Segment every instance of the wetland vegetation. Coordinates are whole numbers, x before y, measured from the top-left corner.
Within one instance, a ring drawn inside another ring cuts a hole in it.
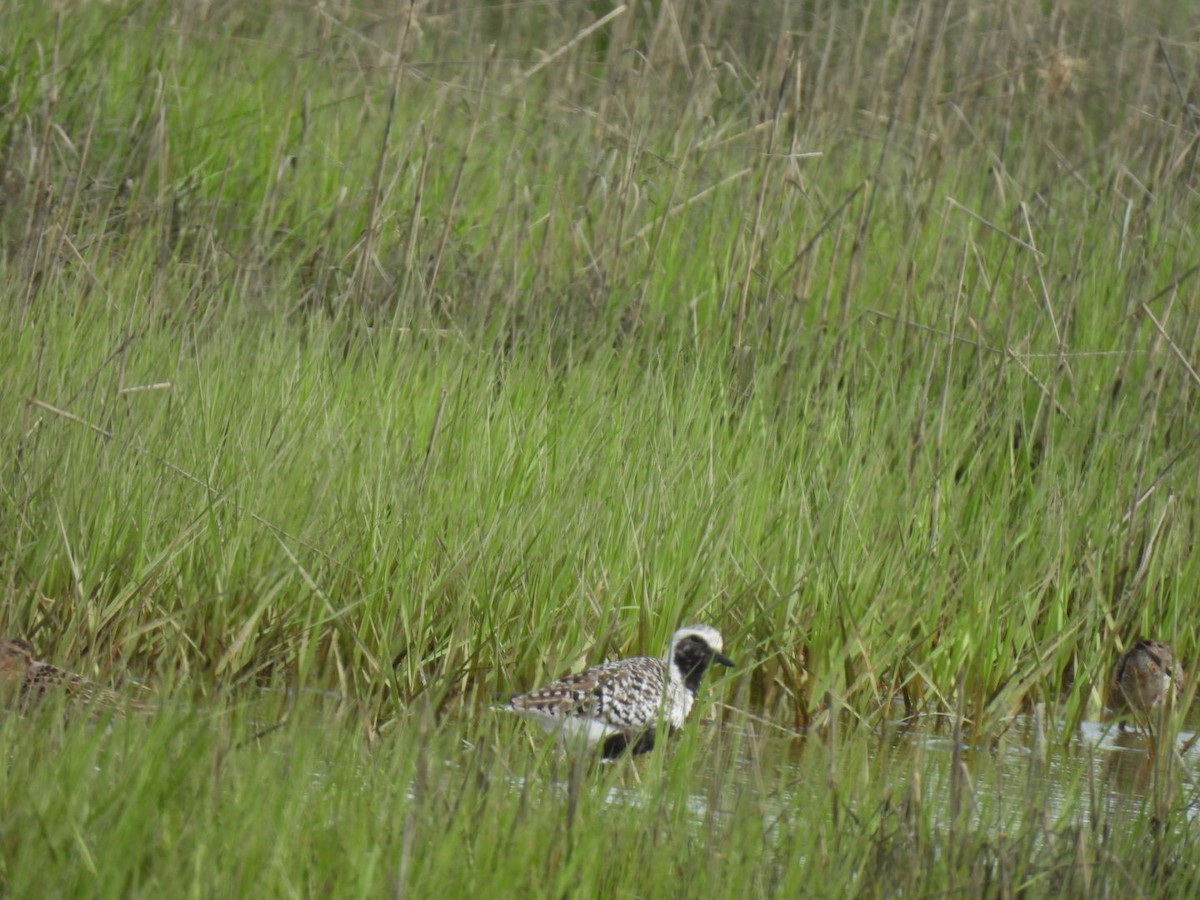
[[[0,635],[28,638],[43,657],[161,705],[153,715],[88,721],[48,706],[0,718],[0,892],[11,895],[877,895],[1195,895],[1199,887],[1194,753],[1172,750],[1196,691],[1189,677],[1160,752],[1103,721],[1109,667],[1141,634],[1173,644],[1188,674],[1197,666],[1200,305],[1197,177],[1200,10],[1161,1],[635,2],[19,2],[0,0]],[[670,745],[637,761],[579,767],[488,703],[605,658],[660,652],[677,626],[697,620],[719,628],[738,667],[708,681],[694,719]]]

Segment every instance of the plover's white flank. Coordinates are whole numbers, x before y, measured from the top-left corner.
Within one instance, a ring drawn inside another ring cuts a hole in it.
[[[612,758],[625,751],[640,753],[652,750],[660,717],[671,732],[682,726],[692,707],[700,681],[711,662],[733,667],[733,661],[724,655],[721,634],[707,625],[693,625],[680,628],[673,636],[665,658],[635,657],[600,664],[535,690],[514,696],[501,708],[535,720],[547,731],[558,732],[566,742],[582,740],[590,748],[600,743],[603,756]]]

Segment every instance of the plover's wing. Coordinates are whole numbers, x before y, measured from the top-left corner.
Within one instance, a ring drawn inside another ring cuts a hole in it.
[[[513,696],[505,708],[518,712],[554,719],[583,718],[593,719],[618,728],[637,728],[653,721],[665,690],[662,661],[647,657],[636,657],[596,665],[529,692]]]
[[[504,708],[519,712],[526,712],[558,718],[594,715],[602,686],[612,680],[620,665],[619,661],[596,665],[533,690],[512,696]]]

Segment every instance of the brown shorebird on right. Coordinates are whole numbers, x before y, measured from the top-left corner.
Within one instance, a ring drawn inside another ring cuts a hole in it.
[[[1148,724],[1150,714],[1164,705],[1171,706],[1183,683],[1183,672],[1171,647],[1163,642],[1142,638],[1137,641],[1118,657],[1113,669],[1109,690],[1109,707],[1117,714],[1128,714]],[[1125,730],[1123,721],[1120,727]]]
[[[50,695],[57,694],[64,697],[72,704],[94,708],[145,710],[153,708],[142,702],[128,698],[114,691],[103,688],[81,676],[37,659],[31,645],[23,639],[0,639],[0,705],[25,710]]]

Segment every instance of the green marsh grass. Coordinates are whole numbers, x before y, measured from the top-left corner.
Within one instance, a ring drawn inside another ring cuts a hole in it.
[[[111,685],[135,677],[167,700],[159,716],[101,727],[8,715],[0,882],[8,893],[314,892],[779,893],[1194,891],[1187,770],[1130,792],[1155,800],[1117,827],[1093,810],[1101,794],[1080,762],[1050,812],[1034,790],[975,797],[967,816],[962,760],[869,745],[901,716],[974,749],[1011,740],[1016,714],[1038,711],[1053,747],[1099,719],[1108,665],[1140,633],[1172,642],[1189,669],[1196,658],[1197,241],[1194,12],[1166,3],[725,3],[140,4],[0,4],[0,398],[2,632],[29,637],[46,657]],[[484,711],[490,700],[606,657],[657,652],[684,621],[714,623],[741,667],[708,685],[728,732],[702,725],[647,762],[571,775],[549,746]],[[800,751],[758,751],[744,728],[808,730]]]

